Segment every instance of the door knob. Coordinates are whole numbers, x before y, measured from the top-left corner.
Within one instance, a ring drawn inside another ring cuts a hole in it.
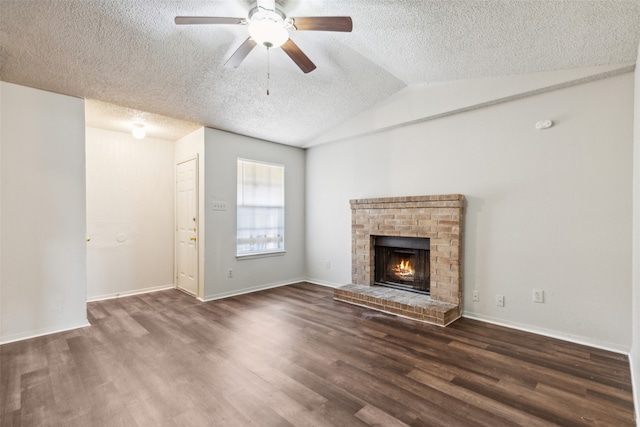
[[[197,237],[196,239],[196,236],[191,236],[190,239],[192,241],[196,241]]]

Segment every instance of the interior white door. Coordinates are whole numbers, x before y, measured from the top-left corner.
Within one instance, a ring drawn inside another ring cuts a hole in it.
[[[177,287],[193,295],[198,295],[198,194],[197,186],[198,184],[197,159],[192,159],[178,164],[176,168],[176,253]]]

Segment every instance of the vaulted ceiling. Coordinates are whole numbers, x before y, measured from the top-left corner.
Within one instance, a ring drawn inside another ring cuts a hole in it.
[[[257,46],[237,69],[224,67],[225,62],[248,36],[246,25],[174,25],[176,15],[246,17],[253,3],[248,0],[0,0],[0,80],[98,101],[93,114],[100,116],[108,103],[262,139],[302,147],[326,131],[410,85],[528,73],[636,61],[640,36],[640,0],[596,1],[568,1],[546,0],[525,1],[325,0],[278,0],[287,16],[352,16],[353,33],[294,31],[289,35],[318,68],[305,75],[280,48],[270,53],[270,95],[266,95],[267,75],[267,50]]]

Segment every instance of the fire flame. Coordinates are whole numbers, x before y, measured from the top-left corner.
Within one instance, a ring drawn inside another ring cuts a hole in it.
[[[396,275],[400,277],[413,277],[414,273],[414,269],[409,260],[402,259],[400,263],[401,264],[396,265],[394,269],[393,270]]]

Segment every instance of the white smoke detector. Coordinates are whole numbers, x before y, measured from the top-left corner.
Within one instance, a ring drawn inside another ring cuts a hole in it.
[[[550,120],[541,120],[543,121],[539,121],[535,124],[535,128],[538,130],[541,130],[551,128],[549,127],[553,126],[553,122]]]

